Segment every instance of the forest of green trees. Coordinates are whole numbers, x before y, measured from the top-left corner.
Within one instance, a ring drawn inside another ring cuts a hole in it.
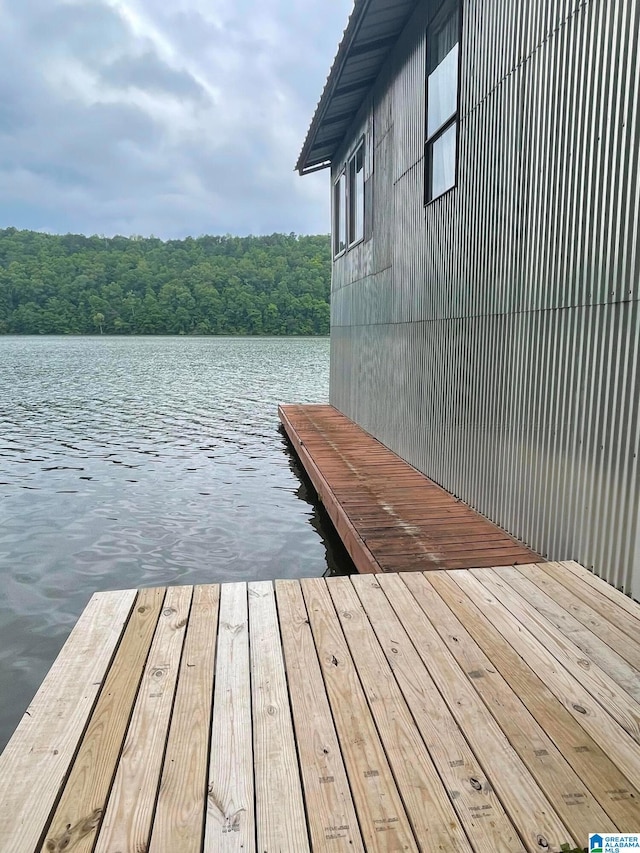
[[[0,231],[0,334],[208,334],[231,335],[325,335],[329,333],[330,245],[329,236],[302,236],[277,234],[261,237],[204,236],[194,239],[163,241],[156,238],[53,235],[10,228]]]

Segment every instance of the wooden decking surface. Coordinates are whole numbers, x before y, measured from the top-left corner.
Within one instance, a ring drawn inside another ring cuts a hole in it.
[[[0,759],[0,848],[3,852],[166,853],[303,853],[307,851],[453,851],[459,853],[539,853],[586,845],[588,831],[637,831],[640,826],[640,607],[573,563],[480,569],[154,589],[96,594],[91,601]]]
[[[361,572],[402,571],[464,568],[536,562],[540,557],[412,467],[330,405],[287,405],[278,407],[281,422],[357,569]]]

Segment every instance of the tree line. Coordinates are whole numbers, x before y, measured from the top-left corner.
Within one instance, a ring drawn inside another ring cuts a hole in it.
[[[164,241],[157,238],[54,235],[8,228],[0,231],[0,334],[95,334],[327,335],[329,331],[329,302],[331,267],[329,236],[274,235],[258,237],[210,236]]]

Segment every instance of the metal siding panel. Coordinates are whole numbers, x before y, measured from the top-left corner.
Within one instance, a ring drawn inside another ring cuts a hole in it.
[[[540,0],[515,7],[504,0],[468,0],[464,3],[458,188],[423,207],[424,8],[413,18],[373,92],[374,156],[373,231],[367,263],[347,256],[335,264],[336,288],[332,296],[331,402],[422,471],[550,559],[577,559],[616,585],[640,595],[640,493],[638,463],[640,440],[640,264],[637,236],[640,225],[640,0]]]

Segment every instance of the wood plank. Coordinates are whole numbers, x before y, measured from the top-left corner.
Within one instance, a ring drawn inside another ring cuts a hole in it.
[[[545,849],[560,850],[563,842],[573,846],[574,840],[552,804],[529,774],[526,767],[471,685],[440,637],[420,605],[420,591],[427,582],[422,575],[409,573],[404,575],[384,575],[379,577],[379,582],[456,721],[465,734],[470,746],[530,853],[540,853]],[[490,772],[493,767],[499,767],[499,772]],[[541,845],[541,838],[547,846]]]
[[[489,783],[462,733],[385,595],[377,579],[356,575],[351,580],[404,698],[412,714],[418,729],[451,801],[476,853],[523,853],[524,849],[517,832],[507,816],[493,788]]]
[[[385,537],[370,537],[364,541],[374,552],[386,556],[408,554],[425,554],[428,558],[435,548],[441,553],[448,554],[468,553],[470,551],[481,553],[488,551],[494,553],[507,551],[510,555],[514,549],[513,544],[504,544],[504,538],[493,535],[489,538],[478,536],[468,536],[464,538],[457,535],[451,536],[440,536],[432,539],[425,533],[421,531],[407,531],[397,530],[394,535],[389,535]]]
[[[95,594],[86,607],[0,758],[0,834],[4,853],[22,853],[36,849],[73,760],[79,740],[85,728],[136,598],[136,590]]]
[[[498,554],[498,561],[494,552],[487,552],[481,557],[478,552],[470,551],[455,557],[440,552],[431,554],[432,564],[421,555],[396,555],[389,557],[380,555],[378,559],[379,564],[385,573],[400,572],[451,569],[492,567],[499,563],[513,565],[519,562],[525,563],[529,562],[524,553],[515,553],[509,554],[509,558],[505,560],[505,554]]]
[[[280,417],[287,433],[305,470],[324,505],[327,512],[342,538],[346,548],[359,571],[366,573],[380,571],[379,565],[369,550],[365,547],[356,530],[346,514],[340,512],[339,504],[329,484],[319,468],[315,463],[307,448],[289,421],[283,407],[279,407]],[[348,539],[344,536],[348,532]]]
[[[165,596],[165,588],[140,589],[114,659],[105,679],[100,694],[54,815],[41,848],[41,853],[71,849],[76,853],[91,853],[106,804],[146,661]]]
[[[488,587],[482,584],[474,572],[460,571],[451,574],[457,584],[481,609],[496,628],[592,738],[611,758],[630,781],[640,779],[640,748],[634,740],[591,695],[579,680],[570,675],[540,641],[528,632],[499,600]]]
[[[372,572],[478,566],[531,562],[537,555],[422,474],[330,406],[279,406],[279,413],[284,429],[359,572]]]
[[[619,829],[634,825],[640,818],[640,791],[629,784],[628,780],[607,754],[569,712],[563,703],[551,691],[544,680],[535,673],[493,624],[493,614],[485,615],[472,599],[463,592],[450,573],[437,573],[429,576],[429,580],[478,645],[489,658],[493,669],[500,673],[517,695],[523,697],[527,707],[544,731],[548,734],[579,776],[585,782]]]
[[[205,853],[225,853],[232,851],[255,853],[255,823],[249,649],[247,588],[245,583],[223,584],[221,591],[217,656],[216,667],[204,848]]]
[[[168,587],[149,654],[119,763],[95,847],[95,853],[111,853],[122,850],[146,850],[148,846],[179,667],[193,587]]]
[[[299,756],[311,842],[314,853],[343,853],[347,851],[363,853],[364,848],[331,712],[326,694],[302,592],[298,581],[275,581],[276,595],[292,712]]]
[[[267,581],[248,584],[254,751],[254,765],[256,802],[257,850],[262,851],[278,851],[282,853],[302,853],[309,850],[308,835],[302,793],[302,789],[287,687],[273,583]]]
[[[496,569],[496,573],[527,601],[533,607],[583,652],[586,657],[594,662],[637,702],[640,701],[640,648],[638,652],[638,668],[632,666],[628,661],[592,632],[592,629],[579,620],[568,610],[572,605],[572,597],[566,588],[559,584],[559,591],[551,585],[555,582],[537,567],[524,566],[517,569],[509,568]],[[635,658],[633,641],[620,631],[620,637],[626,637],[629,657]],[[566,606],[560,604],[546,592],[548,588],[559,596]],[[610,628],[613,635],[614,627],[605,621],[601,629],[607,636]],[[589,615],[582,613],[579,598],[576,610],[588,621]]]
[[[636,621],[640,622],[640,604],[614,587],[603,579],[599,577],[575,561],[562,561],[557,564],[564,569],[569,571],[601,595],[608,599],[622,609],[629,615],[633,617]],[[638,626],[633,633],[637,632]]]
[[[423,846],[471,853],[471,848],[431,757],[426,747],[361,602],[349,578],[328,578],[327,585],[383,746],[415,836]]]
[[[372,538],[382,537],[386,539],[398,535],[404,531],[425,537],[428,541],[429,535],[429,523],[421,522],[391,521],[384,526],[377,524],[373,525],[361,523],[358,529],[366,543]],[[463,521],[457,524],[451,525],[438,524],[438,540],[444,542],[466,542],[478,539],[484,542],[503,541],[500,537],[482,527],[473,525]]]
[[[558,581],[566,586],[587,604],[592,607],[604,617],[634,640],[637,641],[639,634],[638,626],[640,606],[620,593],[621,598],[614,598],[612,593],[619,592],[602,580],[608,589],[606,594],[601,587],[594,588],[590,583],[575,584],[565,570],[565,564],[550,563],[541,565],[544,570]],[[593,576],[593,580],[598,580]]]
[[[220,588],[218,584],[194,587],[179,675],[155,816],[153,822],[149,853],[201,853],[206,795],[216,641]]]
[[[633,639],[604,617],[596,610],[582,600],[569,588],[562,584],[544,570],[541,565],[521,567],[520,571],[555,601],[571,614],[631,665],[635,670],[640,671],[640,621],[638,625],[637,639]],[[576,579],[575,584],[582,583]]]
[[[301,585],[335,724],[365,845],[369,849],[382,853],[394,851],[418,851],[415,840],[382,744],[370,711],[329,594],[326,583],[323,579],[302,579]]]
[[[640,743],[640,706],[603,670],[588,656],[570,641],[537,610],[526,601],[493,570],[477,573],[480,580],[524,627],[541,642],[544,646],[567,671],[584,686],[602,706],[629,734],[633,739]]]
[[[446,591],[446,573],[430,573],[426,576],[427,584],[421,588],[421,605],[428,614],[439,634],[504,733],[540,787],[554,805],[563,821],[575,837],[580,838],[585,825],[602,827],[602,831],[615,832],[617,828],[585,784],[566,760],[563,752],[537,722],[526,706],[527,695],[517,696],[486,654],[481,650],[465,627],[453,613],[442,596]]]

